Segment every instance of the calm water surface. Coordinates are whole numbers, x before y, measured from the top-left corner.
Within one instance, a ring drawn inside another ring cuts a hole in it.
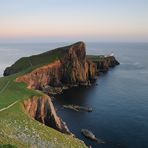
[[[85,141],[89,145],[91,145],[95,148],[114,148],[118,147],[129,148],[148,148],[148,57],[148,44],[144,43],[87,43],[87,53],[96,54],[106,54],[114,52],[121,65],[111,69],[108,73],[100,75],[95,85],[89,88],[76,88],[66,91],[61,95],[57,96],[57,98],[54,103],[58,110],[58,114],[66,121],[71,131],[79,138]],[[34,54],[39,53],[58,46],[63,46],[65,43],[56,44],[34,44],[0,45],[0,69],[1,75],[4,68],[5,67],[12,64],[14,61],[20,57]],[[99,138],[104,139],[107,143],[103,145],[98,144],[90,141],[83,137],[80,132],[81,128],[86,128],[92,131]],[[93,108],[93,112],[89,113],[85,112],[75,112],[71,110],[67,110],[62,108],[62,104],[74,104],[88,106]]]

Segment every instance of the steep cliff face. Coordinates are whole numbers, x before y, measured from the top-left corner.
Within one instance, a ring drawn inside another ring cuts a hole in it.
[[[94,79],[95,74],[96,70],[96,65],[88,60],[86,58],[86,53],[85,44],[82,42],[80,42],[73,45],[68,49],[67,50],[61,60],[63,66],[62,73],[63,71],[62,83],[77,84],[82,84],[80,85],[86,84],[90,81]]]
[[[39,89],[43,89],[46,85],[57,87],[64,85],[86,85],[95,78],[96,70],[97,69],[96,64],[95,64],[87,59],[86,58],[85,44],[82,42],[81,42],[65,47],[67,48],[62,48],[62,53],[59,59],[51,63],[46,66],[41,67],[34,70],[32,72],[25,75],[17,78],[16,81],[19,82],[24,82],[28,84],[28,88]]]
[[[25,109],[30,116],[36,120],[46,125],[58,130],[59,131],[67,134],[71,134],[68,128],[64,122],[63,122],[61,118],[58,117],[55,110],[52,102],[51,101],[50,97],[45,95],[45,96],[38,97],[36,96],[33,97],[28,99],[29,100],[25,100],[23,104]]]
[[[16,81],[18,82],[22,82],[27,83],[28,87],[28,88],[33,89],[42,89],[44,86],[49,85],[54,86],[59,85],[61,84],[62,72],[62,62],[61,64],[60,60],[57,60],[52,63],[47,65],[40,68],[38,68],[33,71],[32,72],[17,78]]]

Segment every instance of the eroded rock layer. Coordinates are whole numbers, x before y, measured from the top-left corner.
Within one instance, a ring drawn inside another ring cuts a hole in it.
[[[36,120],[46,125],[58,130],[59,131],[67,134],[71,134],[65,122],[61,121],[63,120],[57,116],[55,109],[52,102],[51,101],[50,97],[45,95],[46,96],[39,96],[41,97],[35,96],[34,97],[27,99],[29,100],[25,100],[23,103],[25,109],[30,116]]]
[[[68,47],[66,49],[62,49],[63,51],[63,53],[59,59],[47,65],[36,69],[32,71],[32,72],[25,75],[17,78],[16,81],[19,82],[24,82],[28,84],[28,88],[36,89],[40,89],[42,90],[45,86],[49,85],[50,86],[57,87],[65,85],[86,85],[90,83],[95,77],[97,68],[96,64],[87,59],[86,58],[85,44],[83,42],[79,42]]]
[[[107,72],[108,71],[110,67],[116,67],[114,66],[119,65],[119,63],[115,58],[114,56],[110,56],[102,58],[96,62],[98,71],[103,72]]]

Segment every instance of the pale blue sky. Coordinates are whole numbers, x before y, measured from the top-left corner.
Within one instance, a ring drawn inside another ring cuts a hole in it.
[[[69,41],[74,40],[97,41],[148,41],[148,0],[0,0],[0,42],[21,41],[38,41],[42,42],[55,41]]]

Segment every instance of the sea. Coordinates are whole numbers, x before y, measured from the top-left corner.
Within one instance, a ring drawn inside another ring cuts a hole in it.
[[[58,115],[66,122],[71,132],[75,134],[76,137],[82,140],[89,146],[91,145],[94,148],[148,148],[148,43],[94,43],[86,43],[86,48],[87,54],[100,55],[107,55],[113,52],[116,58],[120,63],[120,65],[110,69],[107,73],[101,74],[99,75],[97,80],[91,87],[83,88],[73,88],[64,92],[64,93],[56,96],[53,102],[57,110]],[[14,63],[18,59],[22,57],[44,52],[54,48],[66,45],[71,43],[65,43],[34,43],[4,44],[0,44],[0,76],[2,77],[4,69]],[[97,138],[105,141],[105,144],[100,144],[85,138],[81,133],[81,129],[87,129],[93,132]],[[77,105],[90,107],[94,110],[91,112],[76,112],[72,110],[62,108],[63,105],[72,105]]]

